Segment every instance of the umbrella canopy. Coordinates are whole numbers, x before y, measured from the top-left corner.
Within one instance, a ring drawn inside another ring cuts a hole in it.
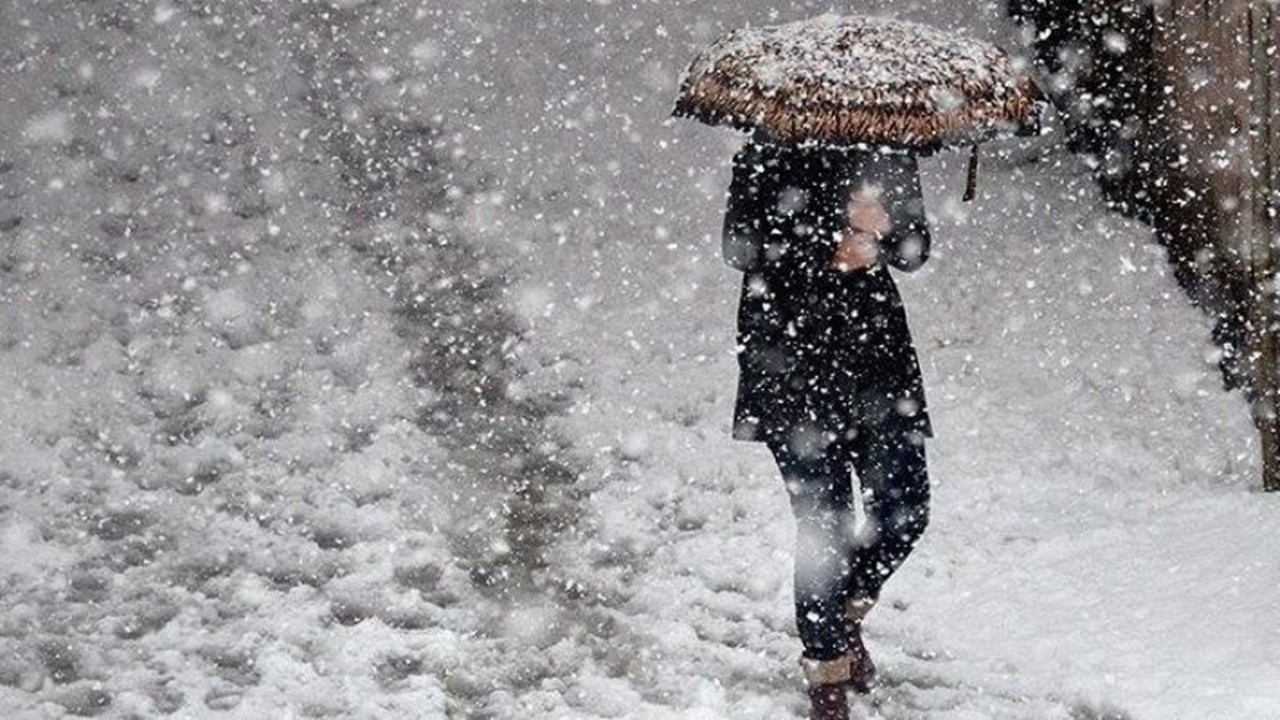
[[[1036,133],[1045,102],[1042,93],[1007,54],[992,44],[910,22],[890,18],[828,15],[777,26],[738,29],[717,41],[693,60],[682,82],[674,114],[699,119],[707,123],[760,131],[773,141],[790,143],[809,142],[837,145],[885,145],[914,150],[929,150],[948,145],[974,144],[1005,133]]]

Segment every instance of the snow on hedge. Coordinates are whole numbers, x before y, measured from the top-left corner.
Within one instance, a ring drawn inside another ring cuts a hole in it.
[[[234,710],[236,716],[438,716],[480,700],[511,663],[498,638],[479,636],[501,616],[500,594],[516,560],[535,560],[551,529],[525,527],[512,543],[512,512],[552,514],[554,488],[531,498],[527,487],[564,470],[533,412],[505,394],[521,349],[518,329],[500,306],[504,262],[468,239],[466,208],[482,192],[439,137],[411,46],[421,41],[412,15],[304,6],[268,13],[250,2],[202,6],[77,4],[58,14],[36,4],[3,9],[0,91],[13,111],[0,115],[0,460],[0,714],[7,718],[105,714],[138,717]],[[364,58],[362,48],[394,45],[404,52]]]

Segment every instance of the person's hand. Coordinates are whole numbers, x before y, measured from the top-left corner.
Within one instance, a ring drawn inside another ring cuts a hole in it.
[[[830,264],[832,268],[842,272],[847,272],[871,268],[877,263],[880,249],[878,239],[875,235],[866,232],[846,230],[842,235],[836,250],[831,259]]]
[[[891,222],[888,214],[874,189],[865,188],[851,194],[846,209],[846,228],[830,263],[833,268],[843,272],[870,268],[879,261],[879,238],[890,230]]]
[[[880,198],[880,193],[875,188],[863,188],[850,195],[846,210],[846,219],[848,227],[855,231],[867,232],[877,236],[885,234],[890,230],[891,220]]]

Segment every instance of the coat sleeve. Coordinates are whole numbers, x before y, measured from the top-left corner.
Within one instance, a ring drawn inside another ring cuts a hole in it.
[[[890,232],[881,240],[881,252],[887,263],[900,270],[911,272],[920,268],[928,259],[931,242],[930,232],[919,175],[916,155],[899,155],[881,156],[885,163],[883,178],[885,197],[891,222]]]
[[[744,272],[758,269],[762,263],[767,230],[764,215],[760,210],[767,187],[763,186],[767,179],[760,151],[749,143],[735,155],[722,233],[722,255],[724,262],[731,267]]]

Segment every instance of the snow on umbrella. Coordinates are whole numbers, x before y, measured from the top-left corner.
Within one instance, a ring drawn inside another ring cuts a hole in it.
[[[697,56],[686,71],[673,114],[762,133],[773,142],[889,146],[900,149],[926,152],[947,146],[971,144],[976,144],[1003,134],[1033,134],[1046,101],[1036,85],[1007,54],[992,44],[893,18],[827,15],[776,26],[744,28],[729,33]],[[971,163],[970,191],[977,167]]]

